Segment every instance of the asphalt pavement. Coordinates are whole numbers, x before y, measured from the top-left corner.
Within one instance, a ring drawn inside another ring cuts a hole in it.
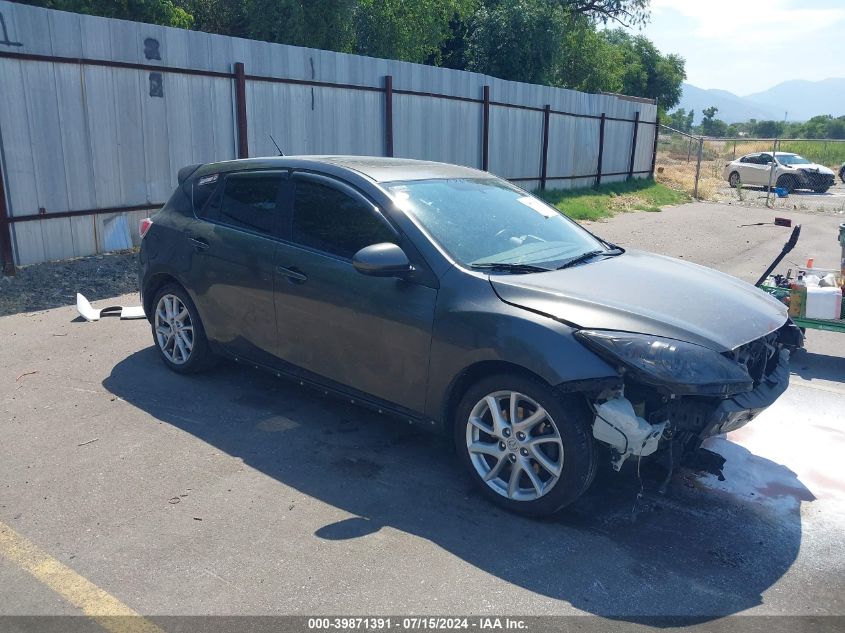
[[[724,481],[703,472],[677,470],[665,495],[651,472],[603,473],[587,497],[553,520],[528,520],[499,511],[481,497],[462,473],[447,440],[246,367],[225,363],[210,373],[186,378],[168,371],[158,359],[146,321],[78,322],[73,306],[0,318],[0,607],[0,616],[96,612],[105,604],[145,615],[404,614],[598,614],[612,623],[640,622],[649,616],[696,615],[706,622],[728,615],[845,615],[845,490],[841,455],[845,445],[845,334],[809,332],[806,352],[795,358],[793,382],[785,395],[747,428],[710,444],[727,458]],[[773,220],[772,211],[693,203],[658,213],[630,213],[589,227],[612,241],[698,262],[752,280],[780,250],[789,230],[772,226],[737,226]],[[833,264],[840,250],[835,236],[842,216],[794,213],[804,228],[794,262],[813,256],[819,265]],[[99,305],[137,302],[128,295]]]

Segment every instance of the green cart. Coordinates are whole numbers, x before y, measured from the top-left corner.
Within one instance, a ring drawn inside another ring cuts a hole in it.
[[[790,295],[790,289],[764,285],[765,281],[786,255],[794,248],[800,234],[801,225],[795,226],[791,235],[780,254],[756,283],[756,286],[785,303],[784,299]],[[837,320],[826,320],[801,317],[791,317],[794,323],[803,329],[814,329],[838,332],[845,332],[845,318],[841,318]],[[840,225],[839,240],[842,247],[842,253],[843,263],[845,263],[845,223]],[[845,317],[845,296],[843,299],[843,304],[840,314]]]
[[[845,332],[845,319],[831,320],[814,319],[801,317],[792,317],[793,322],[801,328],[822,330],[838,332]],[[789,296],[790,292],[789,288],[783,288],[760,285],[759,288],[781,300]],[[845,299],[843,299],[843,304],[841,314],[845,315]]]

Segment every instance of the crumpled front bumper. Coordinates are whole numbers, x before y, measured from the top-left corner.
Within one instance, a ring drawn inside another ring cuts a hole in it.
[[[717,408],[711,414],[701,434],[702,438],[729,432],[740,428],[752,420],[784,393],[789,384],[789,351],[784,349],[779,352],[778,365],[771,373],[764,377],[754,390],[736,395],[721,402]]]

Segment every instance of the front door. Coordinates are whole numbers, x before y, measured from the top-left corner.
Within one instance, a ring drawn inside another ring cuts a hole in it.
[[[279,337],[278,356],[284,360],[340,384],[415,411],[424,410],[431,333],[437,290],[412,281],[364,276],[354,269],[351,259],[355,252],[368,245],[385,242],[401,243],[401,236],[367,198],[347,185],[322,176],[295,173],[293,211],[287,235],[277,252],[275,305]]]

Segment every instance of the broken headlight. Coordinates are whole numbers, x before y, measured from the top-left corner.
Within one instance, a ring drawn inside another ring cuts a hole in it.
[[[635,375],[640,382],[656,386],[665,386],[673,393],[680,395],[727,395],[748,391],[753,388],[753,380],[741,365],[710,349],[687,342],[648,335],[623,332],[591,330],[580,330],[575,334],[578,339],[603,357],[622,364],[625,370]]]

